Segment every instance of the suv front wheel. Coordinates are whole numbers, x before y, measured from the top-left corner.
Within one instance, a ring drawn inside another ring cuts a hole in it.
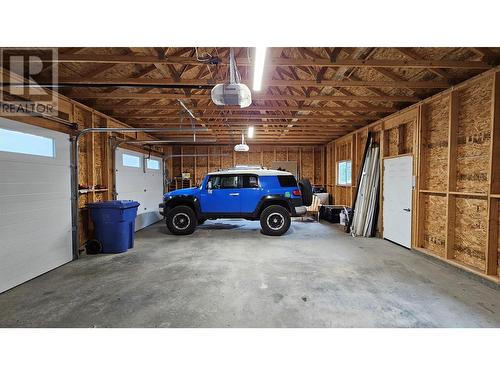
[[[287,232],[290,226],[291,222],[290,214],[287,209],[281,206],[277,205],[271,205],[263,210],[260,216],[260,222],[263,234],[273,236],[280,236]]]
[[[166,223],[167,227],[172,234],[179,235],[185,235],[192,234],[195,229],[197,224],[197,220],[195,212],[190,207],[186,206],[177,206],[168,211],[166,218]]]

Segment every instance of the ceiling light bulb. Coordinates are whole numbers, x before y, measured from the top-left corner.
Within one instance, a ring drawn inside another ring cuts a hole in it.
[[[259,91],[261,90],[263,74],[267,47],[256,47],[255,50],[254,72],[253,91]]]

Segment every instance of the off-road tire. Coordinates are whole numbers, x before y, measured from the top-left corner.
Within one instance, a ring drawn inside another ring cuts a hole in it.
[[[179,205],[169,210],[166,216],[166,224],[168,229],[172,234],[177,235],[188,235],[193,233],[197,225],[197,220],[196,215],[192,208],[188,206]]]
[[[290,226],[291,222],[290,214],[287,209],[279,205],[271,205],[263,210],[260,215],[261,232],[266,235],[273,236],[280,236],[287,232]]]

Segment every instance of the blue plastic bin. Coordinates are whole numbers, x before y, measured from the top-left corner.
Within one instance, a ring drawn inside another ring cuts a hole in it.
[[[134,245],[135,225],[135,220],[139,203],[131,200],[117,200],[115,201],[108,201],[92,203],[87,204],[90,210],[90,215],[95,227],[95,238],[102,244],[102,253],[118,253],[125,252]]]

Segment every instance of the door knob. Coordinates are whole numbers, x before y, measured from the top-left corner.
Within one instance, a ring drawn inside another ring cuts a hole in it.
[[[412,210],[410,208],[407,208],[403,209],[403,211],[409,212]]]

